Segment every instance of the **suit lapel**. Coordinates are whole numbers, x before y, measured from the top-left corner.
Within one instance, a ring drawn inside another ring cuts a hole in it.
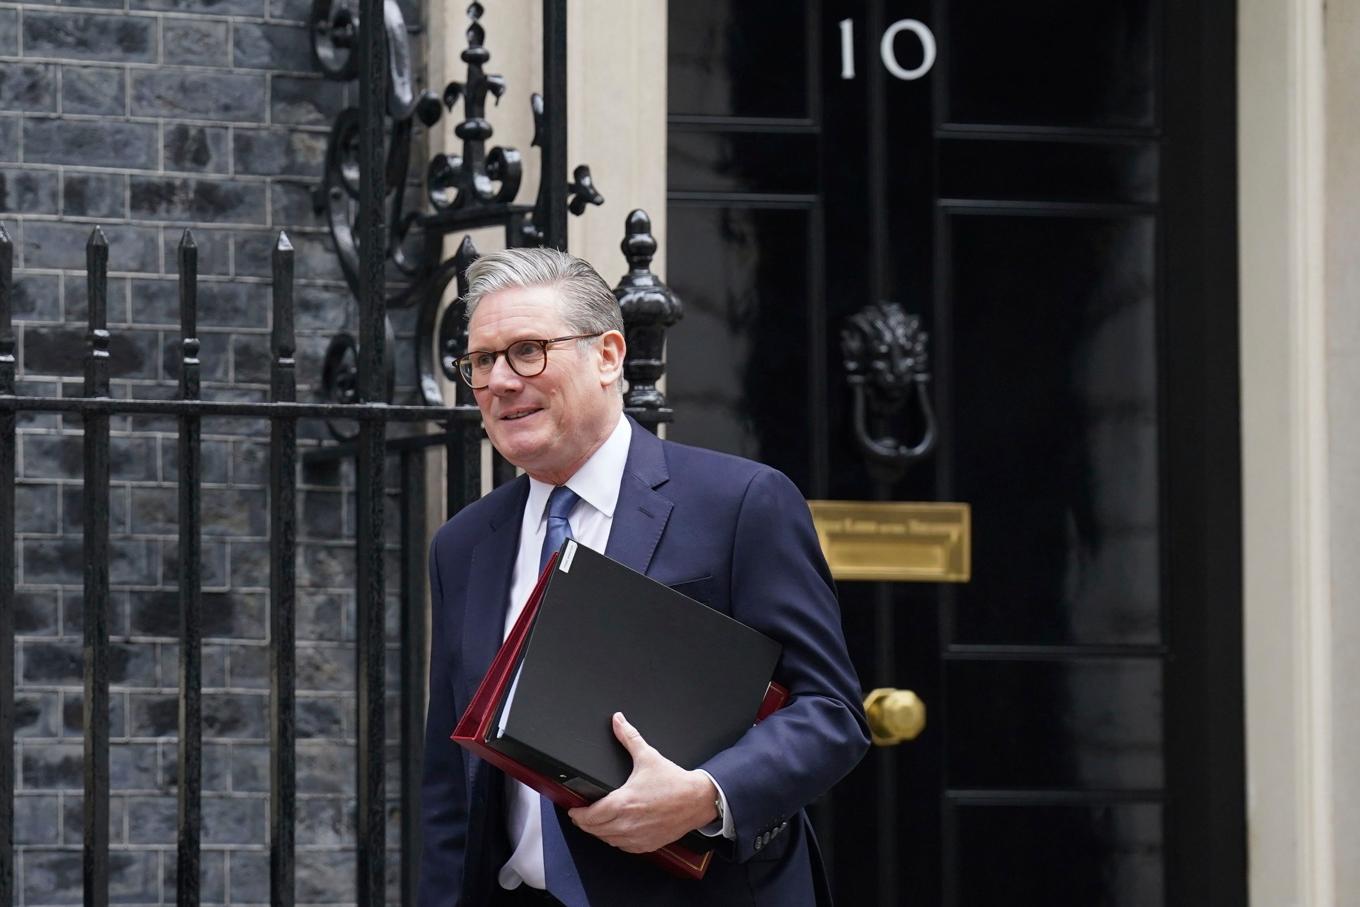
[[[646,573],[673,508],[672,501],[656,490],[669,479],[662,442],[626,415],[632,423],[632,435],[606,552],[609,557],[639,572]]]
[[[470,563],[461,659],[465,701],[469,700],[484,676],[502,642],[514,561],[516,556],[523,509],[529,487],[528,478],[520,477],[516,482],[519,486],[514,493],[506,496],[507,504],[491,517],[488,535],[474,547]]]

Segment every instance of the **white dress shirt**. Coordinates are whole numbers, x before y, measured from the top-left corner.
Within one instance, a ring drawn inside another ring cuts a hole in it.
[[[621,415],[610,436],[565,484],[581,498],[567,518],[575,541],[600,553],[606,550],[631,440],[631,423]],[[509,859],[501,868],[497,878],[502,888],[516,888],[522,883],[541,889],[546,888],[539,793],[507,776],[507,829],[513,850]],[[509,635],[538,579],[541,551],[546,531],[546,506],[553,486],[529,477],[530,487],[522,519],[519,545],[512,576],[509,604],[502,639]],[[732,836],[730,815],[721,830],[716,822],[702,830],[707,834]],[[726,799],[719,788],[726,816]]]

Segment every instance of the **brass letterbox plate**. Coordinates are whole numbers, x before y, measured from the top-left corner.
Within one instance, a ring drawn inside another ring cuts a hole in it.
[[[822,549],[835,579],[911,582],[968,582],[971,570],[970,507],[963,503],[883,502],[814,500],[809,502]]]

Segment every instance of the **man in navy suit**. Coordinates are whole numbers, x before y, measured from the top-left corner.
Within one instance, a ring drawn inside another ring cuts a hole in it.
[[[422,907],[535,904],[605,907],[640,905],[814,905],[829,900],[815,839],[803,808],[849,772],[869,746],[858,681],[846,651],[834,589],[802,496],[783,474],[752,461],[659,440],[624,415],[620,390],[625,344],[619,306],[608,286],[588,264],[555,250],[519,249],[483,256],[469,270],[469,351],[458,367],[475,394],[492,445],[525,474],[461,510],[437,532],[431,546],[432,644],[423,790],[423,850],[419,900]],[[587,807],[563,811],[454,744],[449,735],[532,589],[544,555],[568,535],[768,635],[784,646],[774,678],[790,690],[789,703],[703,765],[688,771],[665,758],[619,713],[612,717],[614,733],[633,758],[634,770],[626,785]],[[718,853],[702,881],[674,878],[634,854],[655,850],[696,829],[715,838]]]

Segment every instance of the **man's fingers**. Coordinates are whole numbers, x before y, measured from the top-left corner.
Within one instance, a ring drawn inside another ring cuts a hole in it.
[[[648,748],[648,744],[637,729],[630,724],[620,711],[613,714],[613,730],[616,737],[633,758],[635,762],[639,756]]]

